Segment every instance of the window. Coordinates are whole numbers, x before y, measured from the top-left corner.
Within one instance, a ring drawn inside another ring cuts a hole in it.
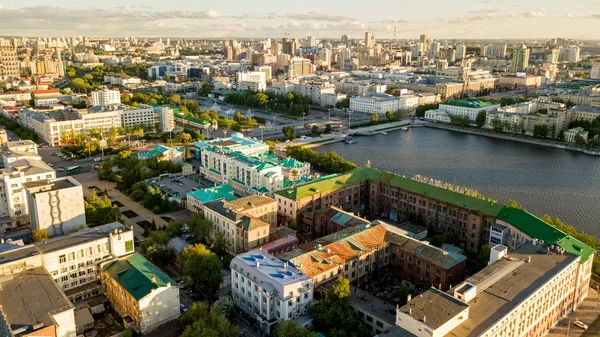
[[[59,258],[59,262],[62,263],[66,263],[66,255],[60,255]]]
[[[130,252],[133,251],[133,241],[131,240],[129,240],[125,242],[125,250],[126,252]]]

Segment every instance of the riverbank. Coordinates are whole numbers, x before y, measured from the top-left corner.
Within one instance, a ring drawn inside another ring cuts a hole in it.
[[[469,128],[437,123],[424,124],[425,127],[448,130],[494,138],[537,145],[567,150],[596,156],[600,156],[600,150],[596,151],[579,147],[568,143],[549,140],[543,140],[525,137],[517,135],[501,133],[486,130]]]

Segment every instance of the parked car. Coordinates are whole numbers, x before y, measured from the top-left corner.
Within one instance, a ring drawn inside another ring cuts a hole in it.
[[[183,313],[187,312],[188,309],[186,305],[182,303],[180,304],[180,308]]]
[[[579,320],[576,320],[573,324],[582,329],[586,330],[588,329],[588,325]]]
[[[49,166],[52,167],[55,165],[52,163],[48,163]]]
[[[62,167],[60,167],[55,170],[59,171],[64,171],[66,170]]]
[[[194,235],[190,234],[184,236],[184,240],[192,240],[194,239]]]
[[[94,160],[95,162],[99,162],[103,160],[103,158],[101,157],[96,158]]]

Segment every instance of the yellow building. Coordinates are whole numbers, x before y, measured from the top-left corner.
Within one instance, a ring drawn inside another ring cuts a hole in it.
[[[123,318],[126,326],[130,327],[138,333],[143,334],[149,333],[161,325],[177,319],[180,314],[180,305],[179,288],[175,282],[161,270],[137,252],[127,256],[122,257],[103,266],[103,289],[112,306]]]

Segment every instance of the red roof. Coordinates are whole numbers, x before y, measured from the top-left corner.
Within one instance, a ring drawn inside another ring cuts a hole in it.
[[[37,90],[32,92],[34,95],[45,94],[60,93],[59,89],[49,89],[47,90]]]

